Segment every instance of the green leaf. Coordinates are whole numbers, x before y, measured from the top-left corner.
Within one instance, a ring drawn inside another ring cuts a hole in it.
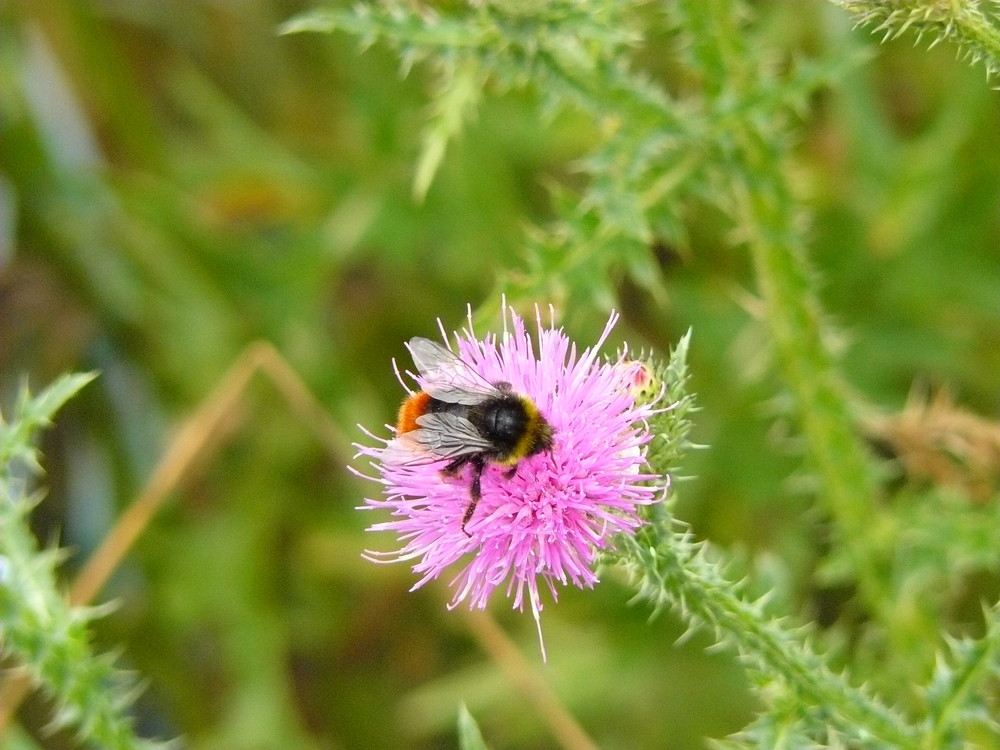
[[[458,723],[458,736],[461,750],[488,750],[476,721],[469,711],[464,703],[459,706]]]

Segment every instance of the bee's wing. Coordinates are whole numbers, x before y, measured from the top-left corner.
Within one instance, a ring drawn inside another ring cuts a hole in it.
[[[433,454],[417,439],[418,430],[413,430],[399,435],[389,442],[383,451],[381,457],[382,463],[396,465],[425,464],[440,460],[440,457]]]
[[[444,402],[468,405],[475,405],[492,396],[499,394],[498,388],[480,376],[450,350],[426,338],[414,337],[409,341],[408,346],[418,371],[423,381],[422,388],[434,398]]]
[[[428,463],[444,459],[453,459],[465,455],[491,450],[492,446],[466,418],[447,413],[434,413],[423,415],[417,419],[418,428],[399,435],[388,444],[382,454],[382,462],[398,465]]]
[[[493,445],[481,435],[474,425],[468,419],[446,412],[424,414],[416,420],[420,427],[412,433],[417,441],[429,451],[438,457],[451,459],[470,454],[493,450]]]

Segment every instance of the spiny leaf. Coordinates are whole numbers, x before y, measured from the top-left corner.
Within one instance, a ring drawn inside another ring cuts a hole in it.
[[[961,736],[958,729],[971,722],[977,722],[997,732],[997,723],[984,701],[982,687],[985,680],[1000,677],[1000,605],[984,610],[985,634],[980,638],[946,638],[946,651],[939,653],[933,677],[925,692],[928,709],[928,721],[927,736],[942,742],[949,736]]]
[[[983,12],[979,2],[927,2],[923,0],[831,0],[852,13],[858,25],[871,28],[873,33],[882,35],[882,42],[913,32],[918,42],[929,39],[928,46],[932,47],[944,40],[956,43],[960,54],[974,64],[982,63],[991,78],[1000,74],[1000,30],[993,17]]]
[[[12,419],[7,423],[0,414],[0,476],[9,476],[9,464],[16,459],[34,468],[38,467],[37,456],[32,444],[35,432],[50,423],[53,416],[60,407],[88,383],[96,377],[96,373],[82,373],[61,376],[34,399],[26,386],[22,388]]]

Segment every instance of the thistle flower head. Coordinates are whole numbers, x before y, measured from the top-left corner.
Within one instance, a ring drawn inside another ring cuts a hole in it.
[[[395,551],[367,553],[375,562],[408,561],[419,576],[414,590],[459,563],[450,608],[467,601],[470,607],[484,608],[494,590],[501,587],[515,608],[523,610],[526,600],[540,631],[541,585],[557,598],[557,584],[591,587],[599,580],[594,569],[596,552],[609,547],[616,532],[633,533],[640,524],[639,507],[656,501],[666,487],[662,477],[646,472],[644,445],[651,439],[647,422],[656,405],[635,399],[636,362],[603,359],[598,353],[618,318],[613,314],[595,346],[579,351],[560,328],[543,326],[539,314],[534,342],[521,318],[505,308],[503,335],[477,339],[470,328],[456,336],[455,355],[486,383],[509,383],[512,391],[528,398],[552,429],[551,448],[523,458],[513,468],[486,461],[480,478],[481,496],[465,526],[462,521],[470,502],[470,484],[475,467],[462,464],[457,470],[442,471],[451,461],[431,454],[399,461],[398,437],[377,440],[377,445],[359,445],[359,454],[369,457],[378,475],[368,478],[382,484],[382,497],[367,499],[361,509],[390,510],[392,519],[371,524],[370,530],[395,532],[400,546]],[[420,389],[432,388],[420,374],[413,376]]]

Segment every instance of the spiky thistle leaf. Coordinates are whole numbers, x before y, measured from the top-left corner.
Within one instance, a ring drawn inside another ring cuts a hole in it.
[[[63,377],[38,396],[32,398],[25,388],[10,422],[0,424],[0,574],[0,650],[16,659],[39,685],[56,700],[52,727],[72,726],[83,742],[113,750],[132,750],[159,746],[136,736],[125,713],[135,697],[133,677],[115,668],[113,656],[94,656],[89,643],[89,621],[105,612],[106,608],[71,607],[58,582],[57,569],[64,556],[59,549],[39,549],[28,523],[28,515],[39,499],[26,491],[26,478],[13,476],[13,462],[38,466],[37,450],[31,441],[39,428],[49,423],[56,410],[93,376],[77,375]]]
[[[14,461],[20,461],[34,469],[38,468],[37,453],[33,442],[35,433],[41,428],[47,426],[58,409],[97,375],[93,373],[63,375],[40,394],[33,398],[26,385],[21,389],[16,406],[14,418],[8,423],[0,413],[0,468],[1,476],[6,476]]]
[[[984,610],[985,634],[980,638],[946,638],[944,651],[939,653],[932,679],[924,692],[928,710],[926,736],[940,747],[961,746],[962,737],[967,737],[969,726],[979,724],[995,734],[998,730],[995,707],[991,708],[986,702],[984,686],[987,680],[1000,678],[1000,605]]]
[[[997,24],[996,11],[989,13],[984,10],[984,4],[973,0],[965,2],[929,2],[925,0],[832,0],[837,4],[851,12],[859,25],[869,28],[874,34],[881,35],[883,41],[909,34],[915,35],[917,43],[926,42],[932,47],[943,41],[954,43],[962,56],[974,64],[979,63],[984,66],[989,77],[996,77],[1000,71],[1000,28]]]

